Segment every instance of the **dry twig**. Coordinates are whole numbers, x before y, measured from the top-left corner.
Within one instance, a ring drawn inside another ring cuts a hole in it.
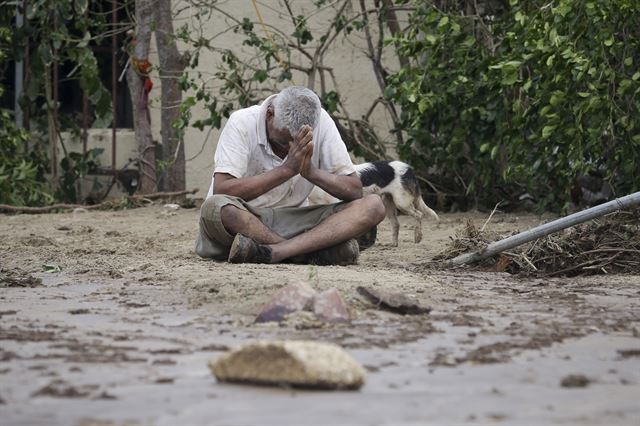
[[[87,210],[106,209],[114,208],[122,205],[127,202],[135,205],[139,205],[156,199],[177,197],[189,194],[193,194],[197,192],[198,188],[193,189],[173,192],[160,192],[145,194],[127,196],[119,200],[111,200],[93,205],[69,204],[56,204],[48,206],[37,207],[17,206],[8,205],[4,204],[0,204],[0,212],[36,214],[47,213],[63,210],[70,210],[78,208],[82,208]]]

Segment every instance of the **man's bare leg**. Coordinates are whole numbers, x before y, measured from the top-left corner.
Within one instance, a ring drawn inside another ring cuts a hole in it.
[[[385,216],[385,208],[379,196],[375,195],[369,195],[349,203],[344,209],[328,217],[314,228],[293,238],[272,243],[266,243],[272,249],[271,258],[273,263],[295,256],[312,252],[336,245],[361,235],[382,221]]]
[[[248,211],[240,209],[230,204],[221,208],[221,219],[224,226],[231,235],[240,233],[261,244],[275,244],[286,240],[274,232],[260,221],[255,215]]]

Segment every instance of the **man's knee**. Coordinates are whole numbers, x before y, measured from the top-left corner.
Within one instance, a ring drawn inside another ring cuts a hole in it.
[[[374,222],[372,226],[378,224],[384,219],[386,214],[386,210],[383,202],[380,196],[373,194],[371,194],[364,197],[364,198],[368,204],[368,210],[370,214],[372,221]]]
[[[374,194],[369,194],[354,202],[360,207],[360,212],[362,220],[366,221],[366,224],[370,227],[376,226],[378,224],[385,218],[385,208],[384,204],[379,196]]]
[[[220,212],[220,219],[223,225],[232,235],[238,232],[239,224],[244,220],[243,217],[247,212],[243,210],[232,204],[228,204],[221,207]]]

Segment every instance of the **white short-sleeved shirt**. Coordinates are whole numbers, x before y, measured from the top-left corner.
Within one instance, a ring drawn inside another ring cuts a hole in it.
[[[261,104],[236,111],[229,118],[220,135],[215,154],[215,164],[214,173],[227,173],[237,178],[255,176],[280,166],[284,161],[273,152],[267,140],[266,129],[266,112],[272,98],[277,95],[272,95]],[[333,121],[323,108],[317,125],[313,130],[314,149],[311,160],[313,165],[318,168],[334,174],[345,175],[356,173],[345,145]],[[315,185],[299,175],[297,175],[259,197],[248,202],[255,207],[300,207],[308,205],[308,197]],[[207,197],[213,196],[215,180],[213,176]]]

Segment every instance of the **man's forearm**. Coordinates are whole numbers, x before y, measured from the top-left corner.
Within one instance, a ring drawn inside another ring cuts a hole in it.
[[[262,195],[296,175],[288,168],[281,166],[259,175],[240,178],[229,178],[220,182],[216,181],[214,188],[214,193],[235,196],[247,201],[254,199]]]
[[[314,167],[310,169],[308,173],[304,177],[308,180],[321,188],[331,195],[343,201],[351,201],[357,199],[362,198],[362,185],[360,179],[355,173],[351,175],[337,175]]]

